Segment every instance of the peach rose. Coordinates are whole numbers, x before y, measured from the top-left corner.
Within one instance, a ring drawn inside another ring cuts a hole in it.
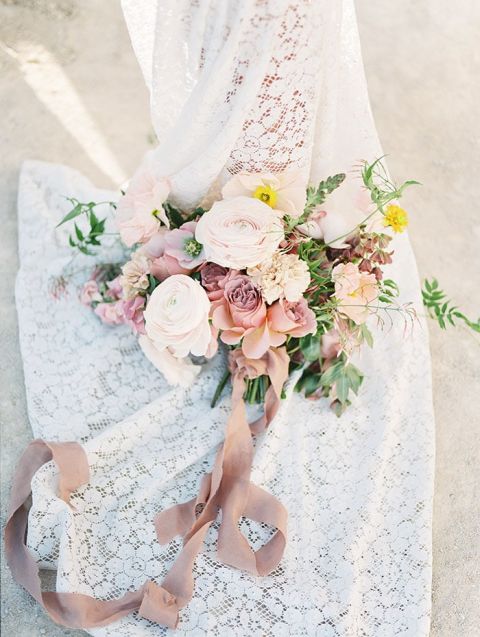
[[[168,347],[174,356],[184,358],[190,353],[196,356],[203,356],[207,353],[212,336],[209,323],[210,302],[205,291],[198,282],[183,274],[178,274],[169,277],[154,289],[144,312],[146,334],[160,352]]]
[[[267,205],[256,199],[247,197],[238,197],[228,200],[216,202],[208,212],[204,213],[197,223],[195,238],[204,247],[206,260],[228,268],[241,269],[254,266],[271,257],[284,237],[283,227],[277,215]]]
[[[271,306],[268,310],[268,317],[269,329],[278,333],[292,336],[298,338],[311,334],[315,334],[317,327],[317,323],[315,314],[309,307],[305,298],[301,298],[298,302],[290,302],[282,299]]]
[[[246,174],[240,173],[232,177],[223,187],[222,192],[224,199],[229,199],[241,196],[254,197],[265,203],[282,216],[287,215],[298,219],[303,213],[306,202],[306,180],[300,170],[293,170],[284,173]]]
[[[332,278],[335,284],[335,292],[334,296],[339,300],[339,311],[357,324],[361,324],[365,322],[372,310],[367,306],[377,299],[379,291],[375,275],[366,273],[360,271],[358,265],[350,263],[336,265],[332,272]]]

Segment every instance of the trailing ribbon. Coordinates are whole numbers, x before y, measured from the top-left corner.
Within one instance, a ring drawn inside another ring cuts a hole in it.
[[[218,557],[223,562],[257,576],[266,575],[273,571],[281,560],[286,543],[287,511],[274,496],[249,481],[254,451],[252,434],[263,430],[272,420],[279,408],[283,385],[288,376],[288,357],[285,348],[274,348],[259,360],[246,359],[238,349],[231,353],[230,368],[232,375],[232,410],[226,428],[225,440],[217,453],[212,471],[202,478],[198,497],[159,513],[154,520],[159,543],[166,544],[179,534],[183,537],[183,547],[160,587],[150,580],[140,589],[117,599],[104,601],[79,593],[42,592],[38,567],[25,544],[28,516],[26,503],[31,493],[31,480],[38,469],[52,459],[59,467],[59,497],[68,504],[72,492],[90,479],[86,453],[78,443],[49,443],[39,440],[30,443],[19,462],[13,482],[10,510],[5,530],[5,549],[8,562],[14,577],[45,609],[55,622],[73,628],[88,628],[106,625],[136,610],[145,618],[172,628],[177,627],[179,610],[192,599],[194,586],[193,565],[208,530],[221,509],[222,517],[218,538]],[[271,383],[265,398],[264,415],[252,425],[248,424],[243,397],[247,378],[256,378],[261,375],[268,375]],[[278,531],[258,550],[254,552],[237,526],[241,516],[275,527]]]

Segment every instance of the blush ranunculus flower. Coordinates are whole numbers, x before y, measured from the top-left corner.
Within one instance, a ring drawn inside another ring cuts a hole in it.
[[[301,171],[297,170],[292,170],[287,172],[274,174],[270,173],[246,174],[240,173],[232,177],[223,187],[222,192],[224,199],[228,199],[240,196],[247,196],[256,198],[265,203],[282,216],[288,215],[296,219],[303,214],[306,202],[306,181]]]
[[[169,222],[162,205],[167,199],[170,189],[169,180],[156,177],[149,163],[145,161],[139,168],[131,180],[125,194],[120,198],[117,208],[117,222],[122,241],[129,247],[137,243],[145,243],[158,232],[161,222],[169,227]]]
[[[341,313],[349,318],[359,325],[365,322],[372,310],[368,306],[378,298],[379,291],[375,275],[366,273],[360,271],[358,265],[351,263],[341,263],[332,270],[332,278],[335,284],[335,296],[340,303],[338,308]]]
[[[201,370],[201,365],[194,365],[189,358],[179,358],[173,355],[169,348],[158,349],[153,341],[147,335],[141,335],[138,340],[143,352],[148,360],[158,369],[165,378],[169,385],[187,387],[192,385]]]
[[[204,213],[197,223],[195,237],[204,247],[206,259],[224,267],[235,269],[242,269],[254,266],[271,257],[284,237],[283,227],[281,221],[271,208],[257,199],[241,196],[234,198],[217,202],[213,205],[209,212]]]
[[[196,356],[204,356],[210,347],[211,333],[209,322],[210,302],[205,291],[198,282],[183,274],[178,274],[169,277],[155,288],[148,302],[144,313],[146,333],[159,351],[168,347],[175,357],[184,358],[190,353]]]
[[[269,329],[282,334],[300,338],[309,334],[315,334],[317,327],[317,323],[315,313],[309,307],[305,298],[301,298],[298,302],[291,302],[281,299],[275,303],[269,308],[267,313]]]

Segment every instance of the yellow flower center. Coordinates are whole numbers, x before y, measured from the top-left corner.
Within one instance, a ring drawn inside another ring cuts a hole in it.
[[[408,225],[408,214],[404,209],[397,205],[391,203],[386,209],[384,217],[384,225],[392,228],[394,232],[399,233],[403,232]]]
[[[277,201],[277,192],[267,185],[263,185],[257,187],[253,193],[253,197],[256,198],[270,206],[270,207],[274,209]]]

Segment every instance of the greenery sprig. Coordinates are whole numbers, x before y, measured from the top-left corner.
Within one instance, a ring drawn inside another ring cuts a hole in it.
[[[480,333],[480,318],[476,321],[472,321],[457,308],[447,296],[445,292],[440,288],[437,279],[429,280],[425,278],[422,294],[423,303],[427,309],[430,317],[438,322],[440,328],[446,329],[448,325],[455,326],[457,321],[462,321],[475,332]]]
[[[307,191],[307,199],[303,217],[307,217],[315,207],[324,203],[327,197],[343,183],[346,177],[346,173],[339,173],[321,181],[317,186],[308,186]]]
[[[106,218],[99,219],[93,210],[100,205],[108,205],[115,210],[116,204],[113,202],[92,202],[84,203],[74,198],[66,198],[74,206],[63,218],[57,225],[58,227],[83,215],[87,217],[89,226],[88,231],[82,230],[74,221],[74,233],[70,234],[68,241],[71,247],[77,249],[83,254],[91,256],[95,254],[94,249],[101,245],[100,237],[110,233],[105,233],[105,228]]]

